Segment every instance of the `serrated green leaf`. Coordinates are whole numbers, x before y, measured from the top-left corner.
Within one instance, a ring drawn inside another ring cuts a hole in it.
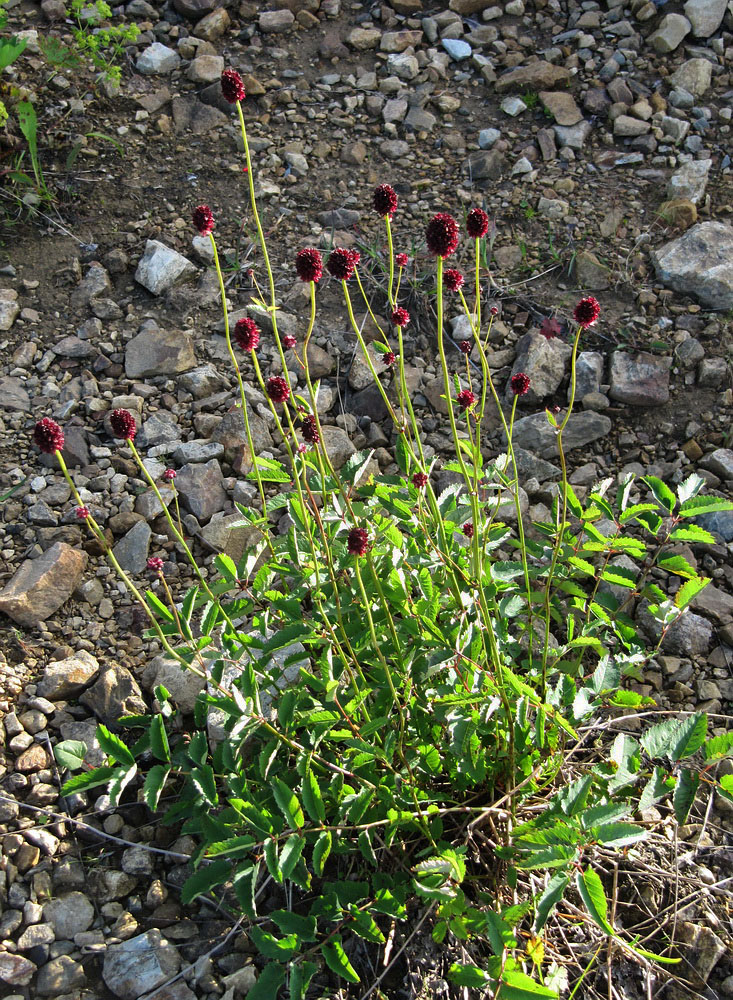
[[[298,829],[303,827],[305,820],[303,810],[297,797],[290,787],[278,777],[270,778],[270,783],[276,803],[291,827]]]
[[[671,532],[669,537],[671,541],[702,543],[712,544],[716,541],[714,535],[710,532],[698,525],[692,524],[687,526],[678,528]]]
[[[65,767],[72,771],[77,770],[83,766],[85,756],[88,750],[87,744],[82,741],[72,740],[67,740],[58,743],[53,747],[54,756],[60,767]]]
[[[638,842],[646,838],[647,834],[644,829],[633,824],[616,822],[599,826],[594,829],[596,839],[602,844],[609,844],[618,848]]]
[[[593,869],[589,868],[576,874],[576,885],[585,906],[595,923],[608,934],[614,935],[615,933],[607,918],[608,907],[605,892],[600,877]]]
[[[710,761],[720,759],[724,757],[729,756],[733,753],[733,729],[720,735],[707,740],[704,746],[704,756],[706,761]]]
[[[134,757],[129,749],[117,735],[111,733],[104,725],[98,724],[96,731],[96,736],[102,750],[117,763],[123,765],[128,766],[134,764]]]
[[[708,513],[733,510],[733,503],[724,499],[712,496],[698,496],[691,499],[682,504],[678,512],[678,515],[686,518],[693,517]]]
[[[304,807],[312,821],[316,823],[321,823],[325,822],[326,812],[318,781],[309,768],[302,779],[301,792]]]
[[[233,888],[238,901],[244,913],[252,920],[257,920],[255,892],[260,868],[259,862],[252,864],[247,864],[236,869],[233,881]]]
[[[601,575],[602,580],[613,585],[625,587],[632,590],[635,589],[638,575],[637,571],[620,566],[608,565]]]
[[[678,776],[672,799],[676,822],[681,825],[686,822],[691,807],[695,800],[696,795],[700,780],[699,775],[687,768],[682,768]]]
[[[299,949],[299,940],[297,934],[292,933],[279,938],[268,932],[262,930],[256,923],[248,927],[248,934],[259,951],[267,958],[283,962],[291,960]]]
[[[722,775],[719,780],[719,785],[726,798],[733,801],[733,775]]]
[[[218,805],[218,796],[214,772],[211,766],[206,763],[194,769],[191,773],[191,780],[194,786],[201,796],[211,805]]]
[[[563,873],[556,873],[550,880],[546,888],[540,896],[536,904],[535,917],[533,928],[534,933],[539,933],[542,929],[558,903],[563,897],[570,880],[570,875]]]
[[[215,887],[222,884],[228,880],[231,871],[229,863],[224,860],[218,860],[200,868],[186,880],[181,891],[181,901],[185,905],[190,903],[199,896],[208,892]]]
[[[666,756],[671,758],[676,744],[679,724],[676,719],[667,719],[653,726],[641,736],[641,745],[649,756],[656,759]]]
[[[476,966],[471,964],[453,963],[450,967],[448,974],[448,978],[457,985],[472,988],[485,988],[491,984],[491,979],[483,970]]]
[[[108,785],[108,795],[111,808],[116,808],[120,801],[123,792],[129,783],[134,779],[137,774],[137,764],[135,763],[127,767],[122,766],[115,768],[114,773]]]
[[[306,993],[309,984],[313,976],[318,970],[318,966],[314,963],[305,961],[292,964],[290,968],[290,1000],[305,1000]]]
[[[162,762],[170,762],[170,750],[164,721],[162,715],[158,714],[152,717],[150,728],[150,733],[151,749],[155,757]]]
[[[301,856],[305,843],[305,838],[296,834],[292,834],[286,841],[280,853],[280,857],[279,864],[284,878],[290,877]]]
[[[256,983],[249,989],[244,1000],[276,1000],[278,992],[285,980],[286,974],[286,967],[278,962],[271,962],[259,973]]]
[[[78,774],[71,778],[63,785],[61,790],[63,795],[65,796],[96,787],[107,784],[114,774],[117,769],[112,766],[102,766],[91,771]]]
[[[332,836],[330,831],[323,831],[319,836],[313,848],[313,867],[316,875],[321,876],[323,873],[324,867],[331,850],[332,840]]]
[[[296,934],[302,942],[315,942],[317,938],[317,921],[315,916],[306,916],[287,910],[281,909],[270,912],[269,917],[283,934]]]
[[[404,903],[397,899],[389,889],[384,888],[378,890],[375,895],[372,905],[372,910],[392,917],[399,920],[406,920],[407,912]]]
[[[696,577],[686,580],[675,594],[674,601],[676,607],[681,610],[687,607],[691,602],[710,582],[709,578]]]
[[[697,473],[693,473],[677,486],[677,495],[680,503],[683,504],[693,497],[697,495],[701,489],[705,487],[705,479]]]
[[[385,941],[385,937],[372,917],[365,911],[359,909],[355,904],[351,904],[348,908],[352,921],[350,925],[350,929],[359,936],[368,941],[378,944],[383,944]]]
[[[171,769],[162,764],[152,766],[146,776],[143,786],[143,799],[148,808],[153,812],[157,810],[160,797]]]
[[[243,857],[249,855],[252,849],[257,842],[254,837],[247,835],[241,835],[218,841],[214,841],[209,844],[206,850],[207,857],[227,856],[228,857]]]
[[[353,968],[344,950],[340,935],[335,935],[328,943],[324,943],[321,947],[321,951],[325,961],[329,968],[340,977],[351,983],[359,983],[360,979],[356,972]]]
[[[642,479],[649,487],[658,503],[670,514],[676,506],[677,500],[674,494],[666,484],[657,477],[653,476],[646,476]]]
[[[276,840],[270,837],[265,840],[263,846],[263,851],[267,868],[271,876],[279,883],[283,883],[283,875],[279,864],[278,845]]]
[[[707,733],[708,721],[706,713],[699,713],[685,718],[678,724],[676,740],[672,753],[672,760],[676,762],[692,755],[704,744]]]
[[[696,571],[683,556],[678,555],[662,555],[657,560],[657,566],[662,570],[690,579],[698,579],[698,575]]]

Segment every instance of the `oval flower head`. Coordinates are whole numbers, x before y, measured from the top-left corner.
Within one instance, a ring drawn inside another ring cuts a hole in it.
[[[576,306],[574,312],[574,317],[576,321],[581,327],[586,328],[594,324],[600,315],[600,305],[596,299],[592,296],[587,296],[579,301]]]
[[[426,241],[428,249],[433,256],[446,257],[454,253],[458,246],[459,226],[455,219],[447,213],[438,213],[431,219],[426,229]]]
[[[236,70],[229,69],[224,71],[221,76],[221,90],[224,97],[231,105],[244,100],[246,96],[245,86],[240,75]]]

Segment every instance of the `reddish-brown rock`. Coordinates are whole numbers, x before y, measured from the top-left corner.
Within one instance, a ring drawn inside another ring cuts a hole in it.
[[[87,555],[63,542],[57,542],[39,557],[25,561],[0,593],[0,610],[18,624],[28,627],[36,625],[58,610],[68,599],[80,580],[86,565]]]

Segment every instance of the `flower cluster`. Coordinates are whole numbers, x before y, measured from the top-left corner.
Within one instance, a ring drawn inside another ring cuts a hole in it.
[[[347,281],[352,277],[355,268],[358,264],[360,260],[360,255],[358,251],[337,247],[331,253],[327,262],[327,269],[332,276],[340,280]]]
[[[266,391],[269,398],[276,403],[284,403],[290,398],[290,389],[285,379],[280,376],[271,376],[266,383]]]
[[[192,214],[192,218],[194,226],[202,237],[210,235],[215,226],[213,213],[209,206],[205,205],[199,205],[194,210]]]
[[[287,350],[291,349],[295,347],[297,342],[295,336],[290,334],[286,334],[282,336],[282,344],[283,348]]]
[[[323,263],[321,254],[316,248],[303,248],[296,254],[295,263],[296,272],[301,281],[306,282],[318,282],[322,276],[323,272]]]
[[[397,208],[398,202],[397,194],[391,186],[387,184],[382,184],[375,189],[373,197],[373,208],[380,216],[392,218]]]
[[[433,255],[444,258],[454,253],[458,246],[459,226],[455,219],[447,213],[438,213],[431,219],[426,229],[426,241],[428,249]]]
[[[110,417],[110,427],[115,437],[129,441],[133,440],[137,432],[137,428],[135,420],[133,416],[128,410],[119,408],[113,411]]]
[[[412,477],[412,482],[415,487],[419,489],[424,488],[428,482],[428,478],[427,474],[420,472],[416,472]]]
[[[464,411],[470,409],[476,401],[476,396],[470,389],[464,389],[459,392],[456,398],[458,404]]]
[[[159,574],[162,573],[163,567],[163,559],[160,557],[150,557],[147,561],[147,568],[151,571]]]
[[[407,266],[409,259],[408,254],[400,252],[396,254],[394,260],[397,267],[403,268]]]
[[[472,342],[468,340],[460,341],[458,345],[461,352],[466,355],[470,355],[472,350],[473,346]]]
[[[239,347],[243,350],[248,351],[252,351],[256,349],[260,341],[260,330],[251,318],[246,317],[237,321],[234,331],[234,338]]]
[[[525,373],[520,372],[512,375],[510,382],[511,390],[515,396],[523,396],[529,391],[530,385],[530,378]]]
[[[574,317],[576,321],[581,327],[586,328],[594,324],[600,315],[600,305],[594,297],[588,296],[580,300],[577,304],[574,311]]]
[[[349,531],[347,539],[347,547],[350,554],[359,557],[365,555],[369,547],[368,534],[365,529],[355,527]]]
[[[445,270],[443,277],[444,286],[451,292],[457,292],[463,285],[465,280],[463,275],[459,270],[452,268]]]
[[[239,73],[233,69],[224,70],[221,76],[221,90],[224,97],[230,104],[234,104],[245,99],[246,95],[245,87],[242,79]]]
[[[479,238],[485,236],[489,227],[489,218],[485,211],[479,208],[474,208],[468,214],[466,221],[466,228],[468,235],[474,238]]]
[[[318,428],[318,424],[315,416],[310,414],[302,418],[301,429],[303,440],[309,444],[316,445],[320,440],[320,436]]]
[[[168,482],[172,482],[176,477],[176,472],[173,468],[169,468],[164,471],[163,476],[164,481]]]
[[[385,366],[390,367],[395,364],[396,358],[395,353],[390,351],[383,355],[383,362]]]
[[[36,423],[34,431],[34,442],[41,451],[48,454],[53,454],[63,448],[64,442],[64,435],[60,426],[50,418],[44,418]]]
[[[410,321],[410,316],[407,310],[401,307],[396,307],[391,315],[391,321],[393,325],[400,327],[406,326]]]

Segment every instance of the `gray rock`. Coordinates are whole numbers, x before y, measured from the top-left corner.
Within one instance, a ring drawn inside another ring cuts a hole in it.
[[[478,144],[481,150],[486,150],[491,149],[501,136],[500,131],[494,128],[488,128],[480,131],[478,138]]]
[[[46,997],[56,997],[84,987],[86,983],[86,976],[82,964],[67,955],[62,955],[47,963],[39,971],[35,989],[37,996]]]
[[[576,398],[582,399],[589,394],[599,392],[603,373],[603,355],[599,352],[584,351],[579,353],[576,362]],[[572,387],[568,386],[568,398]]]
[[[705,358],[699,363],[697,378],[698,385],[705,387],[718,388],[725,382],[728,377],[728,366],[725,358]]]
[[[212,441],[223,443],[226,462],[239,474],[245,474],[253,467],[241,409],[235,408],[226,413],[212,435]],[[273,443],[268,424],[250,408],[249,415],[250,430],[255,451],[259,453],[273,449]],[[309,348],[309,358],[311,353]]]
[[[98,903],[102,904],[123,898],[133,892],[137,885],[136,877],[114,869],[105,869],[97,868],[90,871],[88,875],[88,885],[91,892]]]
[[[515,422],[513,436],[515,445],[538,454],[543,458],[552,459],[558,454],[556,432],[548,423],[545,413],[541,412],[521,418]],[[584,446],[611,433],[612,421],[606,416],[590,410],[578,413],[573,413],[563,433],[563,447],[565,452]]]
[[[169,691],[174,702],[182,712],[189,714],[193,712],[196,700],[198,696],[205,686],[205,680],[191,671],[185,669],[176,661],[160,653],[149,662],[142,673],[142,682],[146,690],[152,693],[157,686],[162,684]]]
[[[678,344],[675,350],[675,359],[680,365],[685,370],[693,368],[701,361],[705,353],[704,348],[700,341],[693,337],[688,337],[687,339]]]
[[[148,556],[150,540],[152,532],[150,526],[142,519],[135,523],[113,548],[113,554],[124,571],[133,574],[140,574],[145,570]]]
[[[465,172],[474,180],[481,180],[496,181],[501,179],[504,168],[505,161],[503,153],[497,149],[475,151],[470,154],[464,165]]]
[[[95,679],[99,671],[99,664],[96,658],[85,650],[80,650],[72,656],[48,664],[45,669],[37,687],[37,694],[52,701],[57,700],[64,700],[79,693],[90,683]]]
[[[188,333],[176,330],[161,331],[156,324],[146,323],[144,328],[127,345],[125,353],[125,373],[127,378],[134,379],[150,377],[158,375],[174,375],[194,367],[196,363],[192,336]]]
[[[221,458],[224,454],[224,445],[218,442],[205,440],[193,440],[181,444],[173,453],[173,457],[174,461],[180,464],[191,463],[193,464],[206,462],[214,458]]]
[[[152,414],[143,424],[137,437],[137,444],[139,448],[149,449],[161,445],[180,441],[181,433],[178,424],[174,415],[164,409]]]
[[[634,138],[646,134],[651,130],[651,124],[640,119],[627,115],[620,115],[614,120],[613,127],[614,136]]]
[[[716,310],[727,310],[733,308],[733,227],[722,222],[713,221],[696,224],[681,236],[650,254],[658,278],[666,285],[676,291],[695,295],[703,305]]]
[[[698,923],[683,921],[679,924],[679,940],[684,956],[684,960],[694,971],[699,983],[705,984],[715,966],[728,952],[728,947],[710,928]]]
[[[667,631],[662,643],[662,649],[669,653],[679,656],[697,656],[707,654],[713,635],[713,626],[707,619],[686,610],[682,615]],[[637,617],[644,631],[653,639],[658,639],[662,634],[663,625],[650,614],[647,601],[642,601],[637,611]]]
[[[10,330],[21,310],[18,301],[18,293],[13,289],[0,289],[0,331],[5,331]]]
[[[88,748],[85,757],[85,762],[94,767],[102,766],[106,761],[106,757],[97,739],[96,732],[97,722],[93,719],[86,719],[82,721],[67,722],[63,723],[60,728],[61,735],[64,740],[74,740],[84,742]],[[54,875],[54,884],[64,886],[68,888],[81,888],[84,884],[84,878],[78,886],[71,880],[59,882]]]
[[[672,358],[660,357],[643,352],[633,356],[622,351],[616,351],[611,355],[610,372],[610,398],[619,402],[637,406],[655,406],[665,404],[669,399],[669,377]]]
[[[527,106],[522,99],[516,96],[508,96],[503,99],[500,106],[502,111],[512,117],[517,117],[527,111]]]
[[[537,403],[555,392],[564,378],[566,365],[572,353],[571,347],[558,338],[548,339],[538,332],[529,332],[519,339],[516,346],[517,353],[512,370],[512,375],[522,372],[530,377],[530,387],[527,393],[519,399],[519,403],[524,405]],[[513,396],[510,377],[505,390],[505,396],[509,401]]]
[[[355,353],[349,370],[348,381],[351,388],[358,391],[367,387],[373,380],[369,366],[360,347]],[[384,371],[384,364],[381,356],[375,349],[372,343],[367,345],[367,352],[373,366],[377,372]]]
[[[129,670],[118,664],[110,664],[102,673],[94,685],[80,696],[79,701],[88,708],[105,724],[115,723],[121,716],[131,714],[144,714],[147,710],[139,685]]]
[[[223,57],[210,54],[201,54],[193,59],[186,73],[187,79],[195,83],[212,83],[220,79],[222,73],[225,67],[225,63]]]
[[[691,29],[690,21],[682,15],[674,13],[669,13],[664,16],[655,31],[648,37],[647,42],[658,54],[664,54],[672,52],[678,48]]]
[[[382,118],[385,123],[389,123],[402,122],[407,114],[409,106],[407,100],[403,98],[394,98],[387,101],[384,105],[382,111]]]
[[[410,151],[410,146],[405,140],[385,140],[379,147],[382,154],[389,160],[400,160],[407,156]]]
[[[561,476],[561,468],[543,459],[524,448],[514,445],[514,453],[519,476],[523,481],[533,477],[540,483],[559,480]]]
[[[209,521],[213,514],[224,509],[227,502],[227,495],[224,488],[221,467],[215,458],[205,463],[185,465],[177,474],[176,486],[184,508],[192,513],[201,524]]]
[[[57,940],[73,940],[75,934],[85,931],[91,926],[95,916],[95,909],[84,893],[80,892],[73,892],[51,900],[43,905],[43,918],[53,927]]]
[[[192,277],[197,273],[195,267],[187,258],[156,240],[147,240],[144,254],[139,263],[135,275],[135,280],[148,290],[155,295],[161,295],[179,282]]]
[[[36,947],[47,945],[55,940],[54,929],[48,924],[38,923],[29,925],[19,937],[17,943],[18,949],[22,951],[28,951]]]
[[[686,90],[695,97],[702,97],[710,87],[712,76],[712,65],[706,58],[693,58],[683,63],[668,79],[673,86]]]
[[[387,62],[387,68],[389,72],[394,74],[403,80],[410,81],[416,78],[421,70],[417,59],[414,55],[407,52],[389,54]]]
[[[543,91],[538,95],[544,107],[553,117],[557,125],[567,127],[577,125],[582,119],[582,113],[571,94],[564,91]]]
[[[335,469],[340,469],[349,457],[356,452],[356,448],[352,443],[347,434],[342,428],[331,425],[322,425],[323,437],[323,443]]]
[[[575,261],[575,277],[578,287],[586,290],[597,291],[604,290],[609,287],[611,273],[609,268],[601,262],[595,254],[589,251],[580,251],[577,255]]]
[[[592,131],[592,126],[590,122],[584,120],[574,125],[568,126],[554,125],[553,129],[557,142],[562,147],[567,147],[574,150],[581,150]]]
[[[570,73],[565,67],[557,66],[542,60],[511,69],[497,79],[495,86],[497,94],[512,92],[551,90],[568,84],[571,79]]]
[[[0,610],[22,626],[34,626],[55,612],[66,602],[78,585],[87,563],[87,554],[63,542],[56,542],[41,555],[24,561],[0,593]]]
[[[10,986],[21,986],[28,985],[37,971],[37,965],[22,956],[8,952],[0,952],[0,980]]]
[[[733,480],[733,450],[725,448],[719,448],[703,458],[699,463],[701,467],[707,469],[723,480]]]
[[[264,33],[283,33],[288,31],[292,28],[295,18],[293,12],[287,9],[260,12],[258,25],[260,30]]]
[[[171,107],[176,131],[196,135],[204,135],[216,128],[228,124],[230,118],[218,108],[203,102],[195,94],[172,98]],[[216,88],[216,94],[220,95],[220,84],[217,83],[206,89]],[[201,95],[206,97],[206,91]]]
[[[561,199],[554,199],[541,196],[538,201],[537,208],[538,214],[553,221],[561,221],[569,212],[569,206],[567,202]]]
[[[180,957],[175,947],[165,940],[156,928],[119,944],[109,946],[105,953],[102,976],[109,989],[121,1000],[136,1000],[161,985],[178,972],[181,964]]]
[[[684,6],[685,15],[691,23],[693,35],[698,38],[707,38],[714,34],[721,25],[727,8],[729,4],[728,0],[687,0]]]
[[[191,393],[195,399],[202,399],[214,394],[225,387],[226,381],[222,374],[211,364],[204,364],[179,376],[178,383],[184,390]]]
[[[670,178],[667,188],[667,197],[671,199],[676,198],[686,198],[697,206],[704,195],[712,162],[711,158],[706,160],[693,160],[683,164]]]
[[[442,38],[441,45],[455,62],[460,62],[470,57],[472,53],[472,48],[469,43],[460,39]]]
[[[347,44],[358,51],[366,51],[370,49],[374,49],[378,47],[383,33],[378,28],[367,28],[355,27],[350,31],[345,40]]]
[[[163,512],[163,508],[157,494],[151,489],[138,496],[135,502],[135,512],[142,515],[145,520],[149,521],[153,519]],[[172,484],[165,482],[157,483],[158,488],[158,492],[166,507],[169,507],[173,500],[175,495],[175,490]]]
[[[263,536],[258,528],[242,522],[242,516],[238,513],[229,515],[220,512],[214,515],[211,520],[201,531],[202,539],[215,549],[228,555],[238,564],[246,550],[256,544]]]
[[[20,378],[10,377],[0,377],[0,410],[28,412],[31,407],[30,398]]]
[[[71,295],[71,303],[74,308],[80,308],[90,305],[95,298],[112,291],[112,285],[107,271],[97,262],[92,262],[82,280]]]
[[[181,59],[177,52],[159,42],[155,42],[146,48],[139,56],[136,63],[136,69],[144,75],[169,74],[180,65]]]
[[[152,853],[143,846],[129,847],[123,852],[121,860],[121,867],[124,872],[131,875],[144,877],[151,876],[154,870],[153,857]]]

